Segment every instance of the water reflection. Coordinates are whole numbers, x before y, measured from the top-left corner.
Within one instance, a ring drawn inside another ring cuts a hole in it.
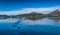
[[[55,23],[56,21],[56,25],[60,25],[60,19],[56,18],[48,18],[54,21]]]
[[[38,31],[38,34],[41,34],[39,32],[43,33],[44,31],[44,33],[47,32],[47,33],[45,34],[50,33],[48,34],[53,33],[51,34],[55,33],[53,34],[58,33],[60,32],[60,20],[58,19],[45,18],[36,20],[30,20],[22,18],[23,19],[13,19],[9,18],[11,19],[0,20],[1,25],[0,23],[0,28],[1,32],[3,30],[6,30],[6,32],[9,32],[11,34],[10,32],[12,32],[12,34],[25,34],[29,33],[29,35],[32,31],[32,34],[36,34]],[[3,23],[3,21],[4,21],[4,22]],[[56,27],[55,28],[55,26],[56,26]],[[14,32],[16,33],[13,33]],[[4,32],[4,31],[3,31],[3,32]]]
[[[22,22],[22,24],[29,25],[59,25],[60,23],[59,22],[60,20],[56,19],[55,19],[43,18],[44,19],[32,20],[24,19],[20,22]]]
[[[6,23],[4,24],[8,23],[6,24],[10,23],[9,24],[14,27],[18,26],[27,25],[51,25],[56,26],[60,26],[60,19],[56,19],[46,18],[35,20],[23,19],[25,18],[19,19],[13,19],[9,18],[11,19],[6,19],[0,20],[0,23]],[[3,21],[4,21],[5,22],[3,22]]]

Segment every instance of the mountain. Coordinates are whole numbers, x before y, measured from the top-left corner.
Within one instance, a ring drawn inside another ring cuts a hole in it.
[[[0,19],[6,19],[11,17],[7,15],[0,15]]]
[[[48,13],[48,17],[59,18],[60,20],[60,13],[59,9],[58,9],[54,11],[49,14]]]
[[[28,13],[19,15],[17,15],[17,17],[21,16],[19,17],[25,17],[25,19],[33,19],[31,20],[39,19],[45,17],[46,17],[46,15],[41,13],[34,12],[30,12],[32,13]]]
[[[47,17],[60,17],[60,13],[59,9],[58,9],[54,11],[49,14],[45,14],[34,12],[22,14],[16,15],[10,15],[12,16],[4,15],[0,15],[0,19],[11,18],[21,18],[32,19],[33,20],[42,18]]]
[[[31,19],[33,20],[43,18],[47,16],[48,15],[40,13],[34,12],[30,12],[32,13],[28,13],[16,15],[7,16],[9,15],[0,15],[0,19],[4,19],[11,18],[20,18]]]
[[[50,13],[51,14],[60,14],[60,13],[59,9],[56,10]]]
[[[15,16],[18,16],[24,17],[31,16],[42,15],[44,15],[42,13],[30,12],[32,13],[28,13],[17,15]]]

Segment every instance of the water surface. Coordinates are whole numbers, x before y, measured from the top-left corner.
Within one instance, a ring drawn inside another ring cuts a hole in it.
[[[1,33],[0,34],[5,35],[60,35],[60,20],[58,19],[54,19],[46,18],[35,20],[30,20],[21,18],[23,19],[14,19],[10,18],[8,19],[0,19],[0,31]]]

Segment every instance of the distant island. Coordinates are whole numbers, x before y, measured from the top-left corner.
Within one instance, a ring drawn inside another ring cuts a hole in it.
[[[59,18],[60,20],[60,13],[59,9],[56,10],[48,14],[44,14],[35,12],[23,14],[15,15],[16,16],[12,15],[11,16],[5,15],[0,15],[0,19],[4,19],[11,18],[23,18],[32,20],[41,19],[46,17],[53,18]]]

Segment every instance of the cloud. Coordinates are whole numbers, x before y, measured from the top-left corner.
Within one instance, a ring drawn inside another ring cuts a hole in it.
[[[50,7],[42,8],[23,8],[19,10],[11,11],[6,11],[2,12],[1,10],[0,14],[2,14],[13,15],[21,14],[34,12],[42,13],[47,14],[57,9],[60,9],[60,6],[52,6],[54,7]]]

